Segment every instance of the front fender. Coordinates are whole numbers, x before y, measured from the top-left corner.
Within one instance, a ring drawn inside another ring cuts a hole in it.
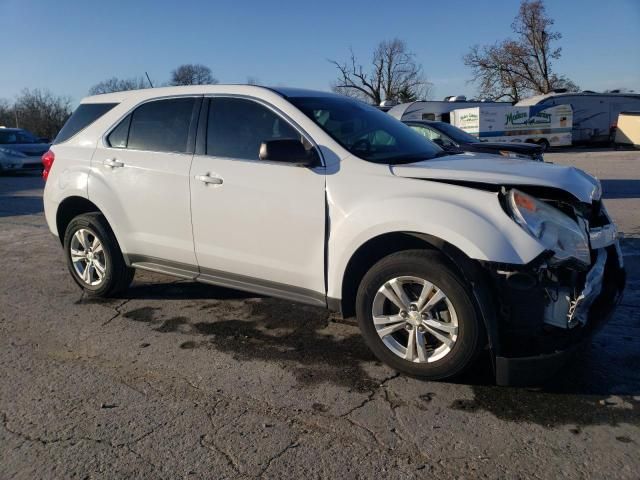
[[[514,264],[526,264],[544,251],[544,247],[519,227],[503,210],[495,193],[429,182],[430,198],[420,195],[396,196],[392,198],[380,198],[376,201],[360,203],[349,211],[330,208],[330,212],[335,213],[331,218],[331,233],[329,242],[328,297],[341,298],[342,282],[348,262],[357,250],[368,241],[383,234],[398,232],[422,233],[443,240],[456,247],[471,259]],[[445,199],[443,188],[448,190]],[[423,182],[417,179],[409,182]]]

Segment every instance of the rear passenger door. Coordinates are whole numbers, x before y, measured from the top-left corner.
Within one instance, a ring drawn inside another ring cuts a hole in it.
[[[197,271],[192,235],[190,209],[189,175],[195,142],[195,132],[199,110],[202,101],[202,97],[181,97],[155,100],[141,104],[115,126],[103,139],[103,144],[98,147],[92,159],[92,173],[89,184],[89,198],[104,206],[105,213],[113,225],[123,250],[128,256],[130,261],[140,266],[168,265],[179,271]]]
[[[247,290],[321,305],[325,303],[324,267],[325,239],[325,173],[315,146],[285,116],[268,105],[252,99],[228,97],[206,98],[200,124],[207,127],[198,132],[198,147],[203,150],[195,155],[191,171],[191,198],[194,240],[202,280]],[[289,164],[259,160],[259,148],[262,141],[294,138],[301,141],[310,155],[317,155],[318,167],[302,167]],[[204,110],[208,102],[208,113]]]

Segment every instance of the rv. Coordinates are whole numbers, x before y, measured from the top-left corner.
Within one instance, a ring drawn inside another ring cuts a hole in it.
[[[612,141],[612,133],[620,112],[627,111],[640,110],[640,94],[583,92],[579,93],[572,93],[561,91],[557,91],[552,93],[535,96],[518,102],[515,106],[520,107],[532,107],[546,109],[553,106],[566,104],[571,105],[573,112],[573,125],[572,138],[574,143],[587,143],[608,142]]]
[[[481,140],[495,142],[538,143],[545,150],[550,146],[567,146],[572,144],[572,113],[570,105],[560,105],[540,110],[536,108],[508,106],[485,105],[478,107],[458,109],[451,112],[451,123],[466,132],[477,137]]]
[[[389,114],[402,121],[430,120],[451,123],[450,118],[450,112],[456,109],[490,105],[512,105],[508,102],[495,102],[484,100],[467,100],[465,96],[460,95],[458,96],[445,97],[444,101],[418,101],[405,103],[394,106],[388,111]]]

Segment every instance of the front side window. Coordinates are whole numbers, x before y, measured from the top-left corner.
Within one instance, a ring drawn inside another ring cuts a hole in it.
[[[439,147],[396,119],[376,108],[346,97],[327,96],[325,97],[288,97],[289,101],[324,130],[328,134],[352,154],[365,160],[377,163],[407,163],[436,157],[445,154]]]
[[[261,143],[269,140],[288,139],[301,140],[301,135],[295,129],[279,116],[267,107],[253,101],[239,98],[212,98],[210,102],[207,129],[206,154],[219,157],[252,160],[258,160]]]
[[[189,135],[196,98],[179,98],[153,101],[143,104],[132,113],[128,132],[128,138],[125,148],[158,152],[169,152],[184,153],[188,152]],[[113,146],[118,143],[122,144],[122,137],[125,133],[120,131],[120,137],[112,140],[110,134],[109,143]],[[119,129],[120,124],[112,133]]]

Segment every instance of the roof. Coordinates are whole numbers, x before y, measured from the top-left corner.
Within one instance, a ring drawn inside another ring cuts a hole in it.
[[[283,96],[337,96],[335,94],[328,92],[282,87],[273,88],[254,85],[245,85],[217,84],[215,85],[198,85],[151,88],[125,91],[89,96],[82,99],[81,103],[118,103],[132,99],[141,100],[160,97],[166,97],[186,95],[211,94],[230,94],[251,95],[264,94],[265,90],[271,91]]]

